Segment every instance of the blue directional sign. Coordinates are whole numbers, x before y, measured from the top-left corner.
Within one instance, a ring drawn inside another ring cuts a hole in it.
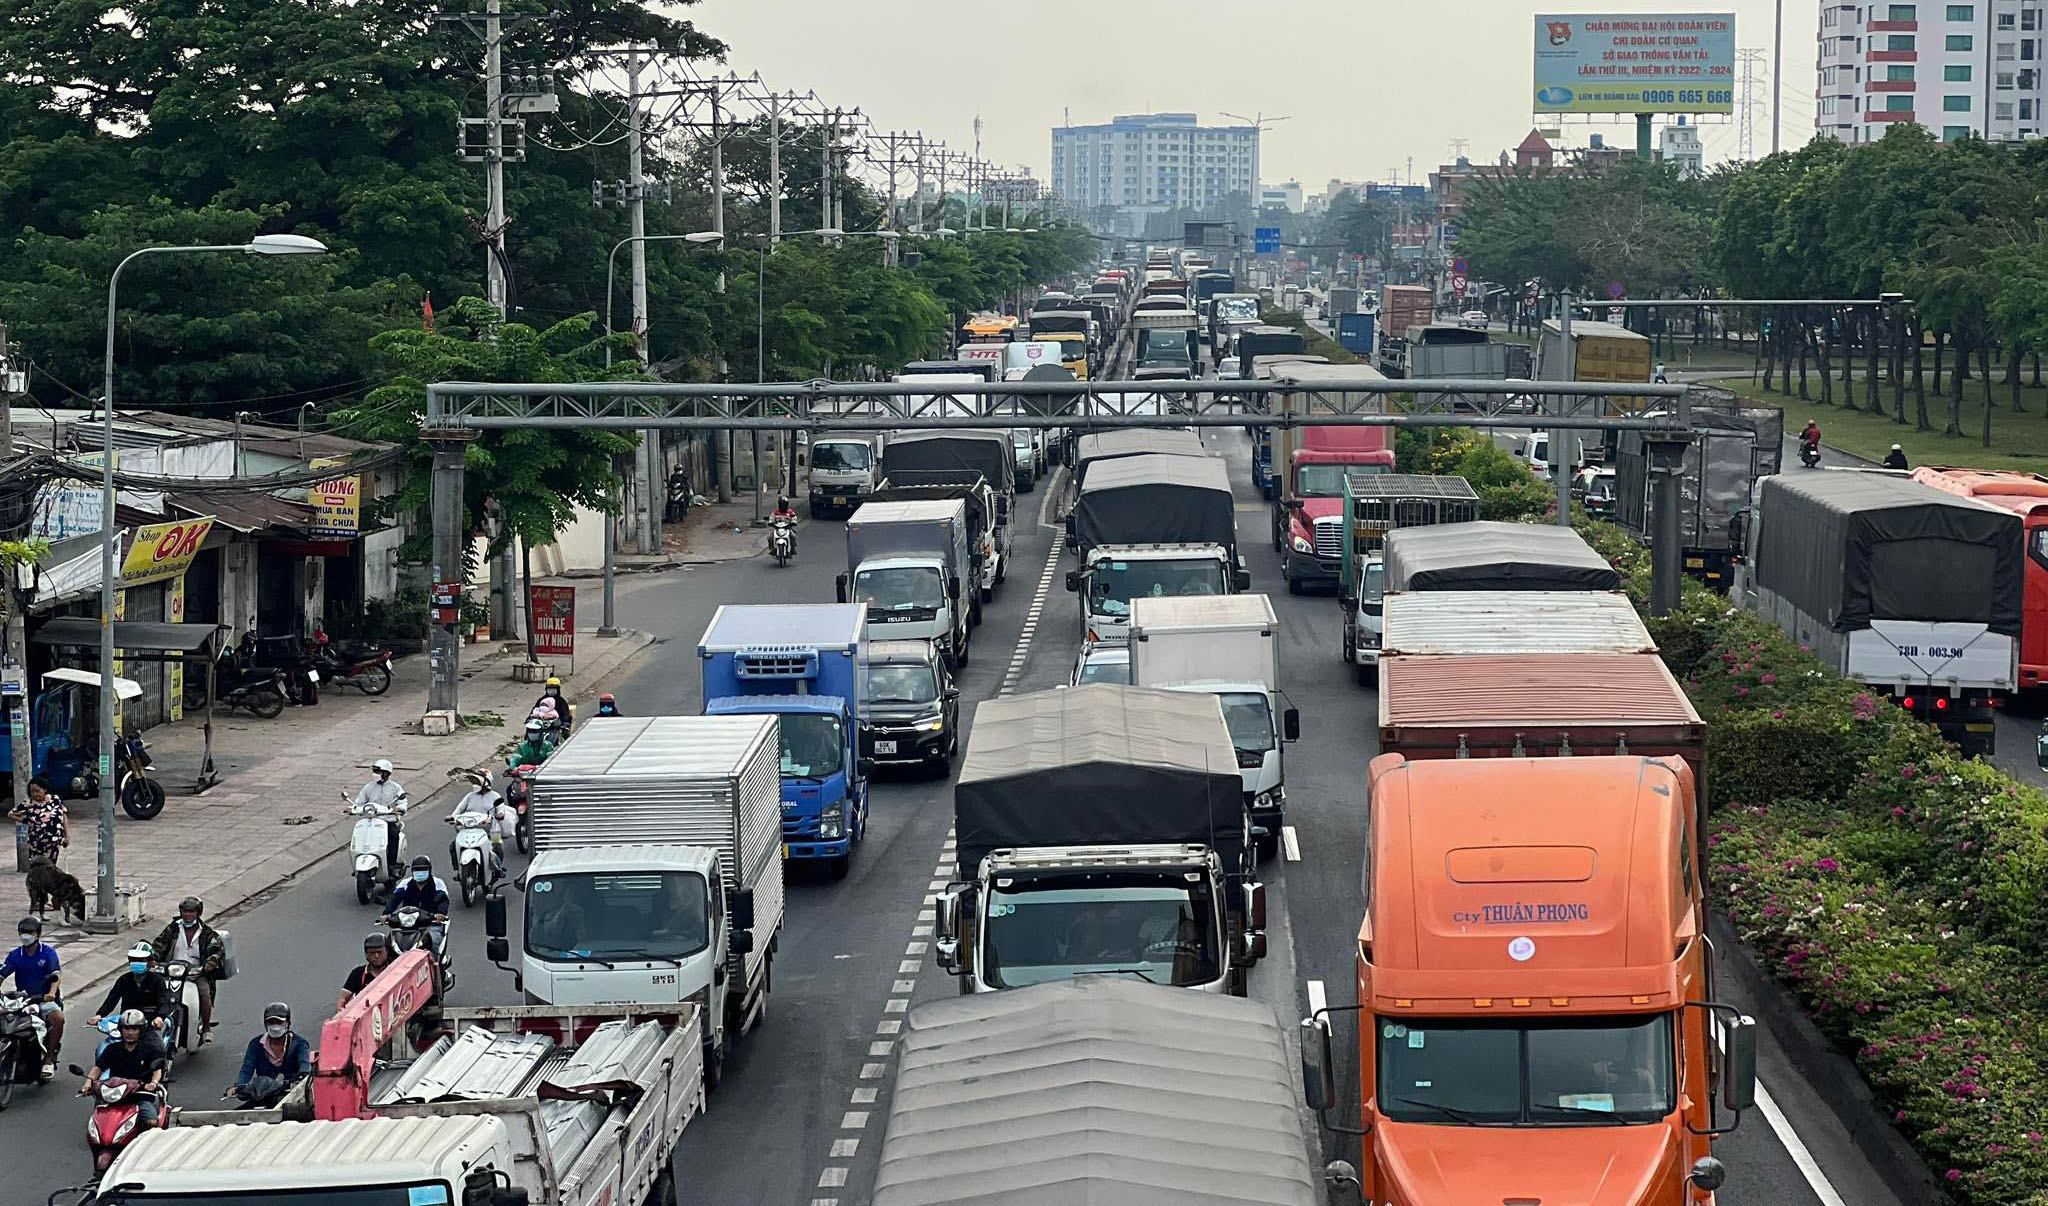
[[[1255,253],[1262,254],[1280,252],[1281,229],[1276,227],[1255,227]]]

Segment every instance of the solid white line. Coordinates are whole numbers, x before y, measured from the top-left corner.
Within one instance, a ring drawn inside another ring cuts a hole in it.
[[[1301,861],[1297,835],[1295,827],[1288,825],[1282,826],[1281,835],[1283,848],[1286,861],[1293,862]]]
[[[1830,1181],[1759,1077],[1756,1087],[1756,1106],[1822,1206],[1846,1206],[1846,1202]],[[1716,1042],[1725,1053],[1725,1034],[1717,1016],[1714,1020]]]
[[[1322,1012],[1327,1006],[1326,992],[1324,982],[1320,980],[1310,980],[1305,983],[1309,1006],[1309,1013],[1311,1017]]]

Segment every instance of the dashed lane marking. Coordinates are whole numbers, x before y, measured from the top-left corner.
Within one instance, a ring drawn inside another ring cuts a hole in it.
[[[1290,825],[1282,825],[1281,836],[1285,860],[1289,862],[1300,862],[1300,854],[1296,828]]]

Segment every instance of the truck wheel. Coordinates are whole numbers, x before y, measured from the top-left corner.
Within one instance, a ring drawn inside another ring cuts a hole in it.
[[[850,871],[851,853],[826,860],[832,880],[837,881],[844,880]]]
[[[1355,670],[1358,684],[1363,687],[1372,688],[1377,686],[1377,666],[1369,664],[1357,664]]]
[[[703,1074],[704,1084],[707,1092],[715,1092],[722,1082],[725,1053],[724,1047],[715,1041],[706,1047],[704,1061]]]
[[[655,1182],[650,1188],[646,1202],[648,1206],[677,1206],[677,1197],[672,1164],[664,1164]]]
[[[992,586],[988,587],[984,587],[980,589],[980,601],[985,604],[992,602],[994,592]],[[978,624],[980,620],[980,614],[978,610],[975,617]]]
[[[822,507],[814,501],[809,504],[809,515],[811,519],[817,520],[822,518]]]
[[[1262,861],[1272,859],[1278,851],[1280,843],[1280,836],[1277,827],[1265,836],[1255,840],[1255,851],[1257,859]]]
[[[1303,592],[1303,587],[1301,581],[1291,576],[1286,579],[1288,592],[1291,595],[1301,595]]]

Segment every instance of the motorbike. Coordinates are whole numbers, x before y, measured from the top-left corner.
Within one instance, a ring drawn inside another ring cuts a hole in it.
[[[493,816],[489,810],[467,809],[447,818],[447,822],[457,829],[450,846],[450,865],[455,868],[464,907],[473,907],[500,875],[488,832]],[[498,797],[493,791],[489,796],[493,807]]]
[[[46,1054],[47,1026],[36,1006],[24,992],[8,992],[0,995],[0,1111],[7,1107],[18,1084],[39,1083],[43,1081],[42,1069]]]
[[[400,868],[405,867],[407,843],[403,825],[403,816],[410,806],[409,799],[403,795],[391,806],[374,803],[356,803],[353,797],[343,790],[347,813],[357,818],[350,839],[351,864],[359,904],[367,904],[394,884]],[[395,826],[397,830],[396,844],[397,855],[396,864],[387,863],[390,847],[390,829]]]
[[[418,907],[405,905],[381,920],[391,931],[394,943],[401,953],[419,947],[430,948],[438,973],[437,996],[443,996],[453,988],[454,980],[449,922],[438,920]],[[438,942],[434,941],[431,926],[439,925],[444,929]]]
[[[539,768],[536,764],[523,763],[509,769],[507,782],[506,799],[514,808],[517,818],[515,830],[515,842],[521,854],[530,854],[532,844],[529,805],[531,779]]]
[[[166,794],[162,785],[150,776],[155,769],[139,730],[132,730],[116,743],[119,768],[118,797],[125,811],[136,820],[149,820],[160,814],[166,804]]]
[[[388,691],[393,681],[391,666],[392,650],[345,644],[340,646],[319,646],[316,663],[323,678],[332,687],[354,687],[366,695],[380,695]]]
[[[281,672],[273,670],[252,670],[243,666],[232,649],[223,649],[214,663],[214,703],[231,711],[241,708],[265,720],[280,715],[286,703],[286,686]],[[185,689],[187,709],[196,710],[204,706],[206,698],[205,675],[188,670]]]
[[[776,518],[771,523],[769,533],[769,552],[775,557],[778,567],[786,566],[794,554],[795,542],[794,521],[786,518]]]
[[[1800,460],[1805,468],[1816,468],[1820,463],[1821,456],[1819,448],[1816,444],[1802,442],[1800,446]]]
[[[124,1078],[105,1078],[95,1083],[90,1093],[96,1103],[87,1130],[88,1145],[93,1158],[95,1183],[139,1131],[140,1112],[139,1101],[144,1092],[142,1082]],[[160,1089],[154,1094],[160,1099],[156,1126],[159,1130],[169,1125],[171,1110],[167,1091]],[[88,1074],[86,1070],[73,1063],[68,1071],[82,1079]]]
[[[243,633],[237,648],[237,659],[244,670],[255,672],[275,671],[279,675],[287,700],[295,705],[312,706],[318,704],[320,673],[302,638],[291,636],[256,637],[253,616],[250,628]]]
[[[196,1028],[199,1015],[199,1002],[196,969],[182,961],[172,960],[163,964],[162,973],[169,985],[171,999],[176,1002],[167,1018],[162,1037],[168,1061],[172,1062],[193,1050],[197,1041]]]

